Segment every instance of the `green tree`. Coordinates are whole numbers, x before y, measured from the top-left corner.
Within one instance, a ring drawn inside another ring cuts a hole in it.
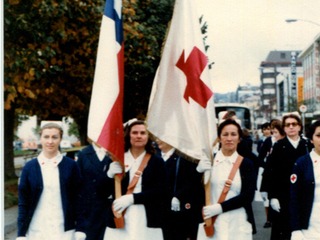
[[[38,0],[23,2],[19,0],[4,0],[4,79],[5,139],[5,172],[8,177],[14,176],[12,140],[13,142],[14,119],[17,114],[30,115],[37,115],[40,119],[61,120],[62,116],[69,116],[76,120],[82,144],[86,143],[88,109],[89,109],[98,40],[104,4],[103,0],[94,1],[90,0]],[[140,116],[145,116],[153,78],[160,59],[161,48],[168,22],[171,17],[173,1],[167,0],[123,0],[125,55],[125,84],[124,119]]]
[[[69,124],[68,135],[69,136],[73,135],[77,137],[78,139],[80,136],[77,124],[73,121],[74,122],[72,122]]]
[[[160,61],[162,45],[166,32],[169,20],[171,20],[174,0],[123,0],[123,10],[125,53],[125,74],[124,97],[124,119],[125,121],[131,118],[136,117],[144,118],[146,115],[150,94],[155,73]]]
[[[203,35],[203,40],[205,51],[207,52],[210,46],[211,45],[207,45],[206,42],[208,36],[207,33],[208,25],[206,20],[203,24],[203,19],[204,15],[202,15],[199,20],[200,24],[202,24],[201,27],[201,32],[204,36]],[[208,68],[211,69],[214,64],[214,62],[211,62],[210,64],[209,58],[207,55],[208,63]]]

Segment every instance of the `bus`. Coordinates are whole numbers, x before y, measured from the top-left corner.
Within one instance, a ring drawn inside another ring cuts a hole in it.
[[[236,113],[237,118],[241,120],[242,129],[244,127],[248,129],[249,130],[251,130],[252,124],[251,114],[250,110],[248,106],[244,104],[234,103],[215,103],[216,118],[219,119],[218,114],[222,111],[227,111],[233,109]]]

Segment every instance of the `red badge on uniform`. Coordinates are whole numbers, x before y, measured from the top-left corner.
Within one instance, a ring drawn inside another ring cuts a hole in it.
[[[292,184],[293,183],[294,184],[297,180],[297,175],[296,174],[292,174],[290,178]]]
[[[190,203],[186,203],[185,206],[186,209],[190,209],[191,208],[191,204]]]

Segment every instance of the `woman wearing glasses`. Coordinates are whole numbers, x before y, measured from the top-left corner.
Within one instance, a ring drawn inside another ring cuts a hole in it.
[[[291,177],[291,190],[290,209],[291,219],[292,240],[303,240],[319,239],[320,233],[319,208],[320,208],[320,119],[310,126],[307,136],[312,142],[314,144],[314,148],[309,154],[305,155],[297,160],[294,166],[293,173]]]
[[[312,148],[312,144],[307,140],[301,137],[300,136],[302,128],[302,123],[300,117],[295,114],[290,114],[283,117],[283,121],[282,122],[286,137],[280,140],[274,144],[273,151],[268,159],[270,170],[270,186],[268,194],[271,206],[274,211],[271,235],[271,239],[290,239],[291,235],[289,208],[290,196],[290,189],[291,185],[290,181],[290,177],[292,173],[295,162],[298,158],[308,153]]]

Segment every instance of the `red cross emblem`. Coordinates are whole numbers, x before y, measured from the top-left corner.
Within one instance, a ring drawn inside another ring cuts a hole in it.
[[[185,63],[184,60],[185,52],[184,49],[176,65],[186,76],[187,80],[187,84],[184,95],[185,100],[189,103],[189,97],[193,99],[196,102],[204,108],[206,108],[208,100],[210,99],[213,94],[211,90],[200,78],[203,71],[207,65],[207,59],[204,53],[200,51],[197,47],[194,47]]]
[[[190,209],[191,208],[191,204],[190,203],[186,203],[185,206],[186,209]]]
[[[291,183],[295,183],[297,180],[297,175],[296,174],[292,174],[290,178],[291,182]]]

